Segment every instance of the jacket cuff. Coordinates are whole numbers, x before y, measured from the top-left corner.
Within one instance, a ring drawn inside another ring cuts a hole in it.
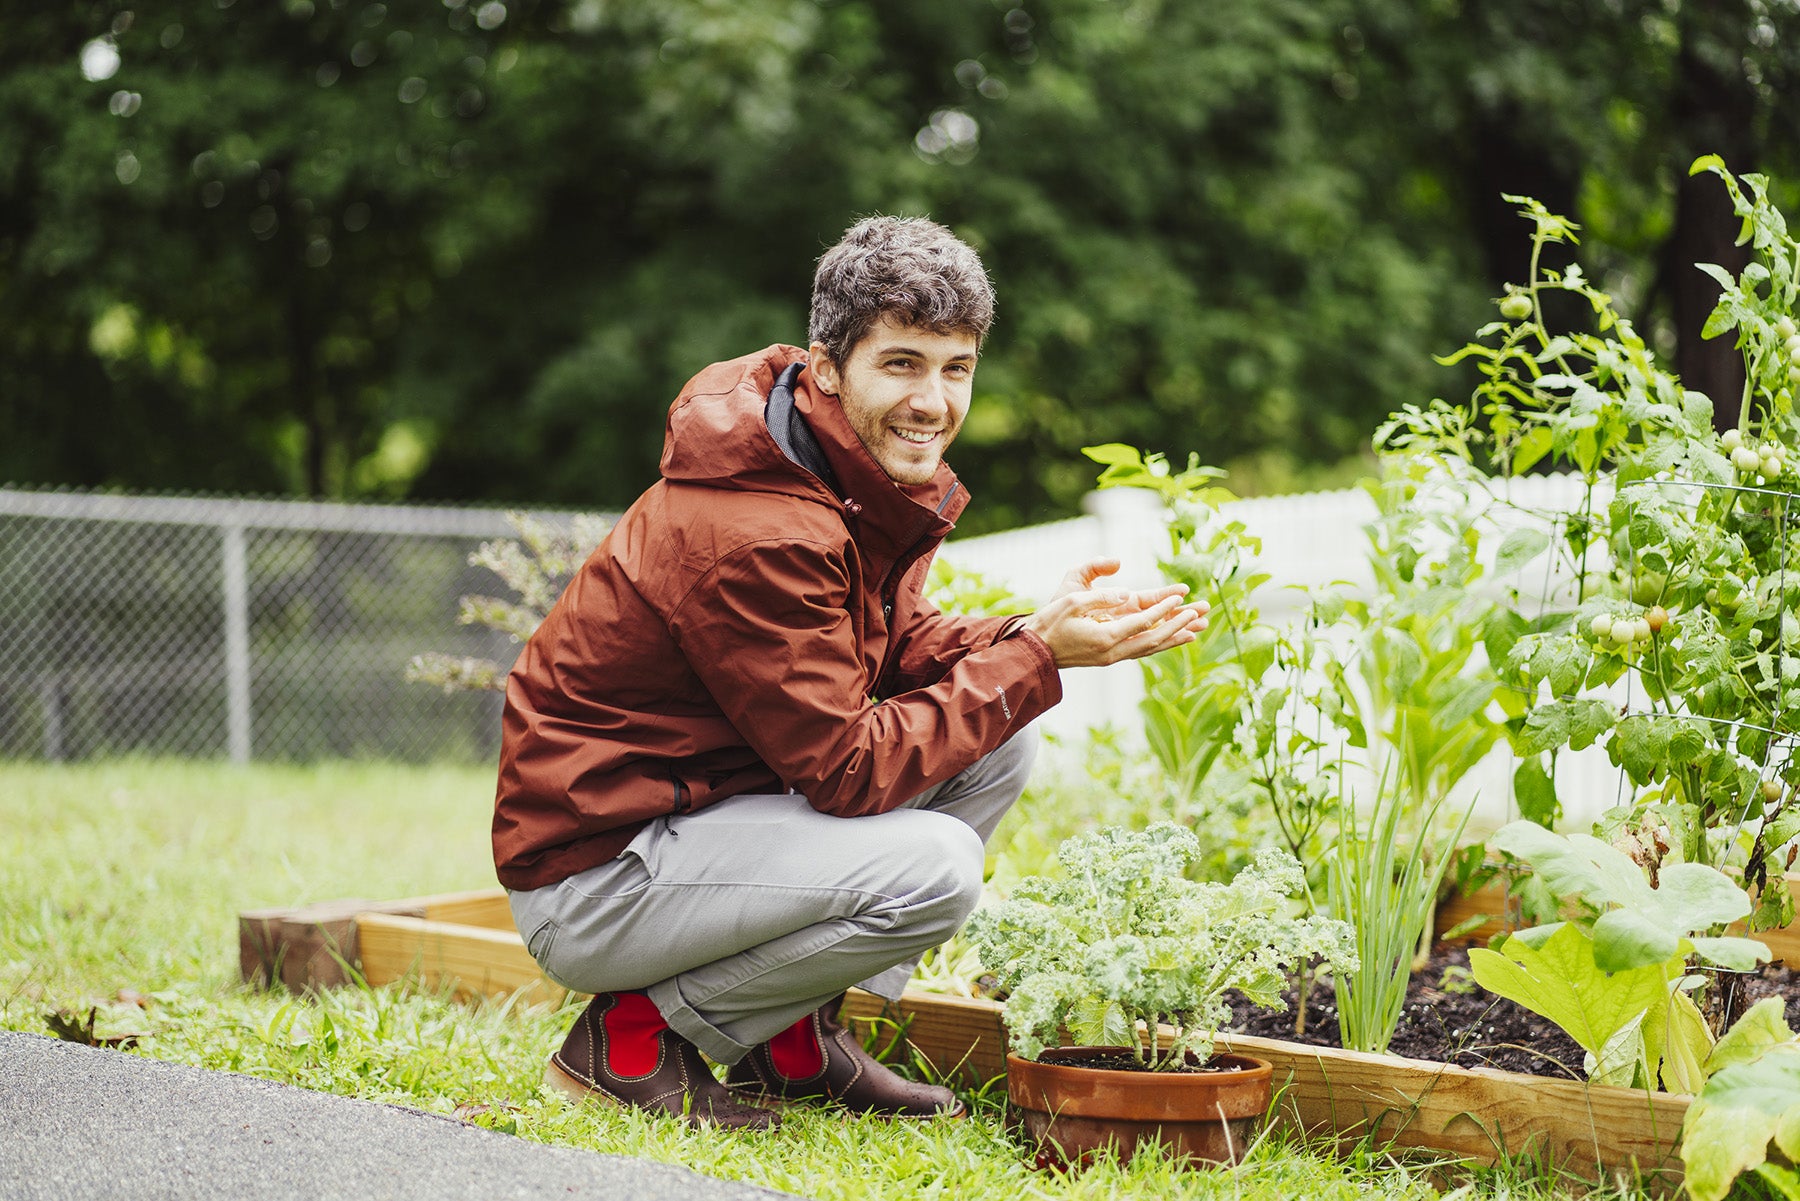
[[[1055,663],[1054,654],[1043,639],[1024,627],[1022,616],[1019,625],[1004,637],[1023,645],[1030,650],[1038,668],[1038,682],[1045,698],[1041,711],[1049,708],[1060,702],[1063,696],[1060,674]]]

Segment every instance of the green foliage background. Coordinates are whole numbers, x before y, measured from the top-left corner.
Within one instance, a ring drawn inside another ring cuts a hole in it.
[[[1526,242],[1500,192],[1529,193],[1588,225],[1589,269],[1703,391],[1730,387],[1733,355],[1696,337],[1715,292],[1691,262],[1734,263],[1729,205],[1715,181],[1683,178],[1696,153],[1720,152],[1732,168],[1792,177],[1800,136],[1779,103],[1800,65],[1800,13],[1767,0],[1467,3],[1462,0],[926,0],[693,0],[655,5],[617,0],[88,0],[0,12],[0,478],[19,482],[622,506],[654,477],[666,402],[698,366],[775,341],[802,341],[812,262],[854,217],[873,211],[932,213],[984,251],[1002,296],[971,419],[953,460],[978,495],[971,530],[1066,514],[1092,482],[1078,447],[1115,440],[1233,462],[1240,493],[1328,479],[1391,408],[1467,387],[1429,359],[1483,319]]]

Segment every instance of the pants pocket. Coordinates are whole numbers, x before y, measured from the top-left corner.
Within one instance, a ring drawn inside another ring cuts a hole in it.
[[[542,966],[547,961],[560,929],[559,925],[553,919],[545,918],[526,940],[526,947],[530,955]]]
[[[638,850],[628,848],[616,859],[579,873],[564,881],[561,890],[589,900],[610,900],[630,897],[648,887],[652,879],[651,874]],[[565,895],[558,897],[561,903],[567,904],[572,899]]]

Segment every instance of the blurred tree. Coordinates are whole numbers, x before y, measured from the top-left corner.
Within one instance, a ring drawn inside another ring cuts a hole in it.
[[[1526,0],[1496,7],[1457,0],[917,0],[690,0],[671,6],[576,0],[166,0],[151,13],[121,0],[0,15],[0,129],[0,480],[621,506],[654,478],[667,401],[698,366],[775,341],[802,341],[812,261],[858,214],[930,211],[984,250],[1002,297],[968,429],[951,458],[979,496],[968,529],[1066,514],[1092,481],[1077,447],[1115,439],[1232,462],[1277,482],[1356,453],[1386,410],[1459,386],[1429,360],[1487,317],[1501,282],[1521,277],[1525,231],[1500,192],[1532,193],[1584,222],[1597,269],[1693,381],[1715,381],[1695,335],[1711,284],[1684,263],[1728,256],[1731,225],[1703,209],[1721,199],[1683,175],[1695,153],[1721,150],[1734,170],[1793,171],[1796,133],[1777,100],[1794,81],[1797,16],[1770,0]]]
[[[13,477],[343,495],[403,490],[425,454],[415,433],[386,419],[401,332],[492,227],[517,220],[502,195],[469,186],[487,75],[502,73],[508,9],[290,1],[278,6],[208,0],[139,13],[121,3],[96,3],[26,19],[25,36],[0,38],[0,114],[14,132],[0,161],[0,193],[12,209],[0,255],[1,305],[23,344],[0,358],[8,401],[52,420],[20,423],[4,466]]]
[[[1526,278],[1529,241],[1506,193],[1530,195],[1584,224],[1589,273],[1602,275],[1641,329],[1651,333],[1689,386],[1721,400],[1720,421],[1733,421],[1743,381],[1742,357],[1728,339],[1707,341],[1699,335],[1719,289],[1694,263],[1719,263],[1736,272],[1747,262],[1726,192],[1714,176],[1688,178],[1688,166],[1700,154],[1719,153],[1734,171],[1761,171],[1792,181],[1800,171],[1800,128],[1788,103],[1800,71],[1800,9],[1767,0],[1523,0],[1499,6],[1454,0],[1355,0],[1354,27],[1367,48],[1362,75],[1371,98],[1391,112],[1416,114],[1421,136],[1408,141],[1430,153],[1481,249],[1490,287]]]
[[[1482,286],[1440,185],[1425,171],[1394,170],[1396,131],[1359,108],[1343,67],[1342,7],[1310,0],[1217,0],[1204,6],[1101,0],[1045,0],[1004,14],[1000,52],[957,68],[967,110],[979,124],[979,154],[946,206],[986,233],[1006,304],[988,380],[1010,403],[973,420],[968,438],[988,453],[973,460],[1021,519],[1066,510],[1092,480],[1070,448],[1113,439],[1229,462],[1272,447],[1288,462],[1333,462],[1366,446],[1369,430],[1400,399],[1425,393],[1438,373],[1428,353],[1481,313]],[[922,135],[925,150],[954,163],[956,124],[938,118]]]

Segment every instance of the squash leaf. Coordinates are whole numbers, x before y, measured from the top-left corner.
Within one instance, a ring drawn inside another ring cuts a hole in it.
[[[1595,961],[1593,939],[1575,923],[1560,923],[1538,944],[1539,934],[1511,936],[1496,949],[1475,948],[1470,951],[1471,969],[1478,984],[1491,992],[1514,1001],[1556,1023],[1598,1061],[1597,1068],[1608,1076],[1594,1075],[1596,1082],[1629,1084],[1640,1054],[1625,1055],[1613,1041],[1625,1029],[1637,1030],[1649,1009],[1667,1004],[1671,977],[1680,971],[1680,960],[1612,973],[1603,972]]]
[[[1789,1159],[1800,1159],[1800,1044],[1790,1043],[1768,1048],[1753,1061],[1733,1063],[1715,1073],[1690,1107],[1684,1121],[1682,1150],[1688,1191],[1695,1201],[1723,1201],[1737,1176],[1765,1164],[1771,1139]]]

